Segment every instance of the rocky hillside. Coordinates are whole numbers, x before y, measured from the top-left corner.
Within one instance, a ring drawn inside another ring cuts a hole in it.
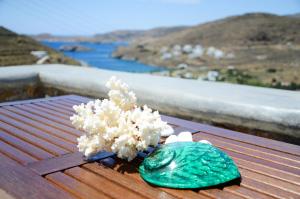
[[[0,66],[18,65],[33,64],[40,62],[41,63],[60,63],[78,65],[80,64],[76,61],[64,56],[63,54],[56,51],[43,45],[36,41],[26,36],[19,35],[3,27],[0,27]]]

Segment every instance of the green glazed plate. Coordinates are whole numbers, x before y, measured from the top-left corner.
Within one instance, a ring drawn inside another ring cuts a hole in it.
[[[183,189],[194,188],[203,188],[221,184],[240,178],[240,174],[237,167],[231,158],[225,153],[219,149],[211,145],[197,142],[178,142],[162,145],[147,157],[143,161],[139,168],[140,175],[145,181],[158,186]]]

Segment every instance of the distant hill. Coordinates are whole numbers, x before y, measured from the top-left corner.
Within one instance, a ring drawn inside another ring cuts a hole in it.
[[[31,64],[35,64],[39,59],[30,53],[33,51],[46,51],[49,57],[46,61],[46,63],[63,63],[68,64],[79,65],[80,64],[76,61],[64,56],[63,54],[43,45],[29,37],[23,35],[19,35],[3,27],[0,27],[0,66],[19,65]]]
[[[230,17],[212,22],[207,23],[192,27],[186,29],[178,32],[173,32],[143,43],[151,45],[159,45],[157,46],[175,44],[200,44],[206,46],[216,46],[216,47],[248,45],[271,44],[284,44],[290,42],[300,44],[300,20],[294,18],[263,13],[252,13],[243,15]]]
[[[161,27],[148,30],[120,30],[101,34],[97,34],[93,36],[57,36],[49,34],[45,34],[33,35],[31,37],[39,41],[47,40],[48,41],[63,41],[82,42],[86,41],[87,42],[131,42],[135,40],[141,39],[152,38],[161,37],[161,36],[182,30],[186,29],[188,27],[183,26],[179,26],[177,27]]]

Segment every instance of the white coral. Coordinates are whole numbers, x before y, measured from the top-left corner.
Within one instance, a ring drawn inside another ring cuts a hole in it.
[[[136,106],[136,98],[134,93],[130,91],[128,85],[113,77],[107,82],[107,86],[110,90],[108,94],[109,95],[109,99],[91,101],[86,104],[83,104],[73,107],[76,113],[70,119],[73,125],[78,129],[82,130],[86,133],[79,138],[78,139],[78,149],[86,156],[90,156],[100,151],[104,150],[116,153],[119,158],[127,159],[129,161],[135,158],[138,152],[145,150],[151,145],[156,146],[160,140],[161,132],[164,135],[171,135],[174,131],[167,123],[162,121],[158,112],[151,109],[146,106],[140,107]]]

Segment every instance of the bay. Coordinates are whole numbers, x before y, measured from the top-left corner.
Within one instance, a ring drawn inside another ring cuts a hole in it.
[[[42,41],[43,44],[56,50],[59,50],[63,46],[70,46],[77,45],[89,48],[91,51],[62,51],[65,55],[81,62],[88,64],[89,66],[104,69],[120,71],[139,73],[145,73],[161,71],[165,70],[165,67],[152,66],[140,63],[136,61],[124,60],[119,59],[112,57],[112,53],[120,46],[124,46],[128,44],[119,42],[111,43],[100,43],[78,42],[62,42],[46,41]]]

